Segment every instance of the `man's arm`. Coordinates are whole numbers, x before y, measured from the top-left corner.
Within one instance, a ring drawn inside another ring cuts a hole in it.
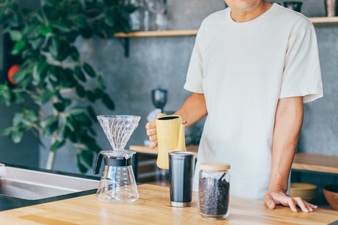
[[[303,119],[303,97],[294,97],[290,98],[284,98],[279,100],[277,107],[275,119],[275,125],[273,137],[272,167],[268,193],[264,196],[264,200],[267,206],[271,209],[275,208],[275,204],[282,204],[290,207],[292,211],[297,212],[297,205],[305,212],[314,211],[312,210],[318,207],[304,201],[298,197],[291,197],[285,194],[288,188],[288,180],[292,163],[296,150]]]
[[[186,127],[191,125],[201,119],[207,115],[207,111],[204,94],[194,93],[192,95],[188,97],[182,106],[174,115],[178,115],[182,117],[182,120],[187,120]],[[149,147],[154,149],[157,145],[157,135],[155,121],[151,121],[146,124],[147,134],[149,136],[149,140],[153,142]],[[159,114],[157,117],[165,115],[163,114]]]

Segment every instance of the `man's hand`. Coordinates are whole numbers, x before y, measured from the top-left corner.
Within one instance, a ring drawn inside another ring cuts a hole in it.
[[[153,121],[148,122],[145,127],[147,131],[146,132],[149,137],[149,139],[152,143],[149,147],[153,149],[157,146],[158,142],[157,144],[157,134],[155,120],[151,120]],[[166,115],[162,113],[159,113],[157,116],[157,118],[164,116]]]
[[[303,200],[299,197],[293,197],[286,195],[285,191],[279,188],[275,188],[275,189],[268,190],[267,194],[264,197],[264,201],[268,208],[273,209],[275,208],[276,204],[281,204],[285,206],[289,206],[290,208],[293,212],[297,212],[297,206],[299,206],[303,212],[312,212],[313,210],[318,208],[318,207]]]

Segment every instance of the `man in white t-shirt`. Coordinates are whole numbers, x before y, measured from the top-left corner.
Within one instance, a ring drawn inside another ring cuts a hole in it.
[[[310,212],[317,207],[298,198],[287,195],[289,175],[301,128],[303,116],[303,103],[312,101],[323,96],[323,92],[316,36],[312,23],[303,15],[278,5],[269,3],[264,0],[225,0],[229,8],[216,12],[204,19],[198,32],[188,71],[184,88],[193,93],[176,113],[186,120],[188,126],[208,115],[204,128],[198,152],[197,170],[194,179],[194,190],[197,190],[198,165],[203,162],[228,162],[231,166],[231,196],[255,199],[263,199],[268,207],[273,209],[277,203],[290,207],[292,211],[297,212],[297,205],[305,212]],[[155,148],[157,143],[155,122],[151,121],[146,125],[148,137],[153,142],[151,147]]]

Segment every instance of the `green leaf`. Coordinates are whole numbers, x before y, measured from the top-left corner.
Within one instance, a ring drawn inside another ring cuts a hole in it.
[[[66,59],[70,54],[70,48],[71,50],[70,46],[67,41],[62,40],[61,42],[60,40],[60,48],[58,53],[55,58],[56,59],[59,61],[62,61]]]
[[[68,118],[67,116],[66,122],[67,126],[70,130],[72,132],[76,131],[75,130],[74,125],[74,121],[72,117],[73,116],[69,116]]]
[[[0,9],[0,22],[1,24],[5,22],[6,18],[5,9],[1,8]]]
[[[76,84],[76,93],[77,93],[79,97],[85,97],[86,93],[86,92],[83,86],[82,86],[78,84],[77,86]]]
[[[53,144],[50,149],[51,151],[55,151],[62,147],[66,142],[64,141],[66,140],[60,141],[56,140]]]
[[[2,129],[0,134],[4,136],[6,136],[11,135],[14,130],[15,130],[15,127],[7,127]]]
[[[67,112],[70,114],[75,115],[79,114],[84,113],[86,112],[86,108],[80,107],[74,107]]]
[[[16,42],[13,48],[12,53],[12,54],[16,54],[23,49],[26,45],[26,41],[22,40],[17,42]]]
[[[38,85],[39,83],[45,79],[46,75],[49,65],[45,60],[40,60],[39,62],[34,65],[33,70],[33,83],[34,85]]]
[[[70,50],[71,52],[71,58],[75,61],[79,61],[80,57],[79,53],[76,47],[72,46]]]
[[[4,90],[8,88],[7,85],[8,84],[4,85],[0,85],[0,96],[2,94]]]
[[[20,41],[22,38],[22,33],[20,31],[16,30],[9,30],[9,34],[12,41]]]
[[[23,38],[26,39],[35,39],[39,37],[40,35],[40,26],[39,24],[35,24],[31,25],[28,23],[26,23],[23,31],[22,32]]]
[[[94,92],[95,98],[98,99],[102,97],[104,93],[100,88],[96,88]]]
[[[24,115],[25,114],[21,113],[16,112],[13,118],[13,126],[17,127],[18,126],[19,126],[22,121],[24,117]]]
[[[8,21],[10,26],[13,27],[17,27],[19,26],[21,22],[21,18],[20,14],[19,14],[15,12],[14,12],[11,17],[10,16]]]
[[[87,39],[92,37],[93,36],[93,32],[91,28],[89,27],[85,28],[87,29],[82,29],[82,28],[79,30],[81,35],[85,38]]]
[[[45,40],[45,38],[41,37],[33,40],[29,40],[29,42],[34,50],[36,50],[40,48],[41,47]]]
[[[95,111],[93,107],[92,106],[88,106],[87,109],[88,113],[92,119],[93,121],[97,122],[97,116]]]
[[[58,140],[62,141],[65,137],[66,139],[67,134],[66,123],[66,121],[64,121],[61,126],[58,132],[57,140]]]
[[[45,90],[43,94],[41,96],[41,103],[44,104],[51,100],[51,99],[53,96],[54,95],[52,91],[48,90]]]
[[[85,18],[81,17],[76,17],[73,22],[74,22],[75,25],[81,28],[87,28],[88,25]]]
[[[79,66],[75,67],[74,73],[75,71],[75,76],[79,79],[84,82],[86,82],[86,78],[84,74]]]
[[[26,78],[27,74],[31,72],[32,71],[32,67],[30,65],[29,67],[23,68],[21,70],[21,68],[14,74],[13,79],[16,83],[19,83]]]
[[[128,6],[124,6],[123,9],[125,11],[129,14],[133,13],[133,12],[138,8],[132,5],[126,5]]]
[[[62,23],[58,22],[53,22],[51,25],[52,27],[64,33],[68,33],[72,31],[72,29],[66,25]]]
[[[57,122],[58,117],[53,115],[51,115],[47,117],[41,120],[40,119],[40,124],[41,128],[45,129],[43,128],[45,128],[56,121]]]
[[[51,37],[48,39],[47,48],[46,50],[49,51],[54,58],[56,58],[60,49],[60,42],[58,38],[54,37]]]
[[[96,74],[94,70],[88,63],[84,63],[83,66],[83,68],[87,74],[91,77],[96,77]]]
[[[64,103],[66,107],[70,105],[72,101],[70,100],[72,99],[63,99],[63,103]]]
[[[86,143],[87,147],[91,150],[94,150],[95,152],[99,152],[103,149],[94,142],[90,142],[92,143]]]
[[[55,66],[50,66],[47,72],[47,75],[51,81],[56,82],[58,82],[57,70]]]
[[[111,110],[114,110],[115,108],[115,106],[113,100],[106,94],[105,93],[102,97],[102,101],[107,108]]]
[[[94,102],[96,100],[95,95],[94,93],[88,90],[86,93],[86,95],[90,102]]]
[[[10,106],[10,105],[12,101],[12,94],[10,89],[8,87],[6,90],[5,88],[2,94],[3,97],[6,105],[9,106]]]
[[[109,26],[110,27],[114,27],[115,23],[115,20],[116,14],[115,10],[108,10],[105,12],[104,19],[105,24]]]
[[[54,103],[53,105],[55,109],[59,112],[63,112],[65,110],[65,106],[64,103],[58,102],[59,103]]]
[[[40,95],[33,95],[32,97],[35,103],[41,106],[42,105],[43,105],[50,101],[54,95],[55,94],[51,91],[47,89],[48,90],[46,90]]]
[[[34,110],[26,109],[23,111],[24,115],[24,119],[23,117],[22,123],[27,126],[30,126],[37,118],[37,117]]]
[[[44,0],[44,2],[47,6],[48,5],[52,7],[56,7],[55,6],[59,5],[60,1],[58,0]]]
[[[79,153],[79,160],[82,165],[87,169],[91,169],[92,168],[93,160],[94,156],[93,158],[93,152],[92,152],[88,150],[84,150]]]
[[[20,92],[14,92],[14,98],[15,96],[14,100],[15,98],[15,103],[20,104],[24,102],[25,100],[24,93]]]
[[[77,159],[76,163],[78,168],[81,173],[85,173],[89,170],[81,163],[80,156],[80,154],[77,155]]]
[[[52,124],[47,125],[43,131],[43,136],[46,137],[51,135],[57,130],[58,126],[58,122],[57,120],[51,123]]]
[[[52,33],[52,27],[50,26],[43,25],[41,26],[40,27],[40,32],[43,36],[47,36],[47,35]]]
[[[77,137],[74,131],[73,133],[69,128],[67,124],[66,131],[65,130],[67,138],[67,139],[74,143],[77,143]]]
[[[98,77],[98,82],[100,87],[104,89],[106,88],[104,80],[102,76],[100,74]]]
[[[19,129],[14,130],[11,135],[12,136],[10,136],[12,140],[14,143],[18,143],[21,142],[24,132],[24,130],[23,130],[19,128]]]
[[[91,126],[92,124],[91,120],[90,119],[86,114],[82,113],[80,114],[78,114],[73,116],[74,120],[80,123],[82,124],[80,125],[87,126]]]

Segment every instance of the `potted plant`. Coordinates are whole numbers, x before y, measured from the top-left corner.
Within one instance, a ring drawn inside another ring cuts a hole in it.
[[[101,101],[109,110],[114,110],[114,103],[105,91],[105,84],[102,76],[97,74],[91,65],[82,61],[79,53],[74,43],[78,37],[91,38],[95,35],[101,38],[112,38],[116,32],[129,32],[128,14],[134,12],[135,6],[121,5],[118,0],[91,1],[69,0],[44,0],[40,7],[35,10],[20,9],[19,4],[21,0],[7,0],[0,4],[0,22],[4,28],[4,33],[9,35],[14,44],[11,54],[20,56],[23,61],[16,72],[13,68],[11,72],[13,76],[9,79],[13,84],[9,82],[0,85],[0,100],[8,106],[12,104],[19,104],[22,110],[15,113],[12,126],[4,128],[1,133],[9,137],[16,143],[20,142],[25,132],[31,131],[36,134],[37,138],[46,137],[51,137],[50,152],[46,168],[52,169],[56,151],[65,145],[72,145],[77,151],[77,166],[83,174],[92,167],[93,155],[102,149],[97,145],[95,138],[96,134],[92,127],[93,123],[97,121],[95,109],[91,105],[97,101]],[[31,98],[38,106],[38,110],[28,107],[25,103],[27,98]],[[49,114],[40,109],[46,105],[51,105],[53,109]],[[83,103],[74,106],[74,99]],[[88,80],[96,80],[89,82],[95,86],[88,86]]]

